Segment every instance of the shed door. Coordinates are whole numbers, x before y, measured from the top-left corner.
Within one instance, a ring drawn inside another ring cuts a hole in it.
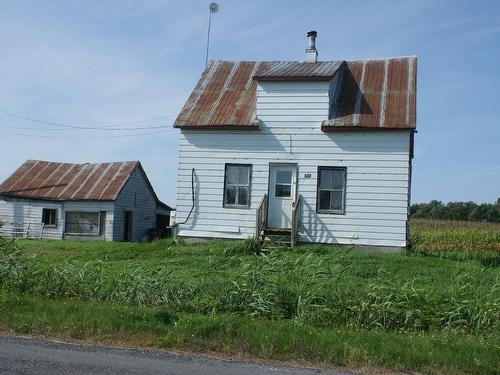
[[[132,231],[133,215],[132,211],[130,211],[126,210],[124,216],[124,241],[132,241]]]
[[[297,169],[296,165],[286,164],[272,164],[270,167],[270,171],[268,195],[268,227],[276,229],[287,229],[291,228],[291,223],[292,203],[294,202],[296,195],[296,191]]]

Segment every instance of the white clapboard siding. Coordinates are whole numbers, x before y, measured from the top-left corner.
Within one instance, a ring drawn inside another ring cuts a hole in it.
[[[184,222],[192,206],[191,173],[195,168],[195,207],[186,224],[179,225],[178,234],[182,236],[199,237],[244,238],[255,235],[256,211],[263,195],[268,191],[269,163],[295,163],[298,167],[298,193],[302,196],[300,232],[300,241],[313,242],[390,246],[405,246],[408,208],[409,162],[409,132],[401,131],[357,132],[345,132],[325,133],[321,131],[321,121],[328,118],[331,102],[329,82],[264,82],[257,86],[257,117],[263,122],[259,131],[200,130],[181,130],[178,172],[176,222]],[[316,214],[317,175],[319,166],[341,166],[347,168],[346,198],[346,211],[344,215]],[[226,163],[252,164],[250,208],[223,208],[224,172]]]
[[[61,239],[62,235],[64,219],[63,211],[60,203],[56,202],[0,197],[0,222],[4,224],[0,229],[0,233],[4,236],[9,237],[18,236],[26,237],[29,228],[29,236],[36,238],[41,236],[47,239]],[[45,228],[42,234],[42,212],[43,208],[53,209],[57,209],[57,224],[55,228]]]
[[[121,241],[124,240],[124,224],[125,210],[132,211],[132,241],[146,241],[150,232],[156,228],[156,201],[143,176],[139,169],[140,168],[136,168],[128,180],[115,201],[115,219],[114,226],[115,240]]]
[[[30,237],[40,237],[46,239],[63,239],[65,228],[65,216],[67,212],[106,212],[106,220],[105,239],[110,241],[113,240],[113,216],[114,206],[113,202],[105,201],[69,201],[59,202],[30,199],[6,198],[0,198],[0,222],[4,223],[0,231],[3,235],[10,236],[14,235],[18,236],[23,232],[25,237],[29,227]],[[56,227],[44,227],[42,233],[42,212],[44,208],[57,210],[57,223]]]

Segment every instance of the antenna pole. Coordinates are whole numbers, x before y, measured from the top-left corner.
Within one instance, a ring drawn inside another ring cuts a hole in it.
[[[214,2],[211,2],[209,6],[209,18],[208,27],[207,38],[206,55],[205,64],[207,67],[208,63],[209,48],[210,40],[211,22],[212,18],[212,14],[218,12],[219,8],[218,4]]]
[[[207,67],[208,63],[209,48],[210,38],[211,24],[212,14],[212,10],[210,10],[209,13],[209,17],[208,28],[207,37],[206,54],[206,59],[205,64]]]

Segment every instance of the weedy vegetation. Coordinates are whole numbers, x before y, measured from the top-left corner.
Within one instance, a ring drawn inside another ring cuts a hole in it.
[[[336,365],[381,366],[399,370],[415,370],[435,372],[497,373],[500,350],[500,316],[499,225],[481,226],[419,221],[413,227],[413,249],[406,254],[365,254],[346,247],[304,245],[293,249],[263,249],[254,239],[238,242],[213,241],[205,244],[189,245],[177,239],[160,240],[145,244],[54,241],[20,241],[16,244],[2,239],[0,255],[0,325],[18,332],[59,333],[85,338],[120,339],[131,342],[145,336],[151,341],[143,344],[204,351],[211,350],[285,360],[291,359]],[[470,245],[477,237],[482,245]]]

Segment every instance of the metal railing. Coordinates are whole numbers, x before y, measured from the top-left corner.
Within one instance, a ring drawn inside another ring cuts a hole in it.
[[[267,194],[264,194],[264,195],[261,200],[257,209],[256,218],[256,238],[260,238],[262,232],[266,226],[267,211],[267,207],[268,203]]]
[[[30,222],[24,223],[2,222],[2,224],[0,227],[0,234],[1,234],[7,237],[22,238],[34,238],[43,239],[45,232],[45,225],[42,223],[37,223],[35,224]]]
[[[300,207],[301,195],[299,194],[296,200],[292,203],[291,232],[291,240],[290,244],[292,248],[294,247],[297,241],[298,233],[299,229],[300,215]]]

